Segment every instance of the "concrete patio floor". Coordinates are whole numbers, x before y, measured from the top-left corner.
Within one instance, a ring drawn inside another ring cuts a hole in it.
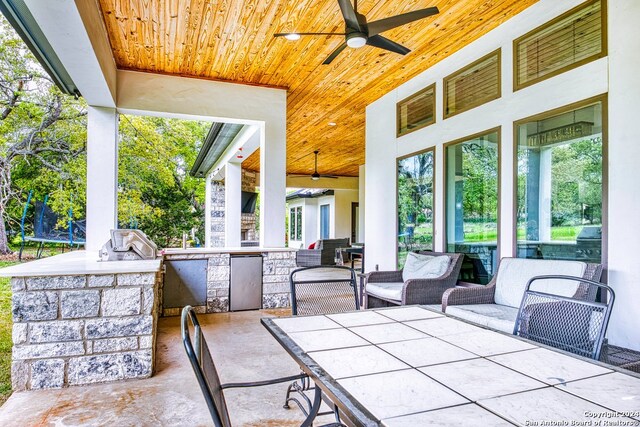
[[[0,426],[103,426],[189,426],[212,425],[205,403],[181,343],[178,317],[160,318],[157,345],[157,371],[151,379],[73,387],[59,390],[45,390],[14,393],[0,409]],[[266,316],[290,315],[290,310],[265,310],[242,312],[199,315],[222,382],[254,381],[299,373],[299,369],[293,360],[260,324],[259,319]],[[282,409],[286,384],[239,390],[233,389],[225,392],[233,426],[298,426],[303,418],[299,409]],[[332,416],[318,417],[318,424],[332,422]]]

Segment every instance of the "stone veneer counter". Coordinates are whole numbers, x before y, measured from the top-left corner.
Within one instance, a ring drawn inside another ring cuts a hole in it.
[[[231,274],[230,262],[233,255],[261,255],[263,260],[262,295],[262,308],[278,308],[290,306],[290,292],[289,275],[296,267],[296,249],[288,248],[243,247],[239,248],[204,248],[166,249],[162,252],[166,261],[179,260],[207,260],[206,299],[206,305],[193,307],[200,313],[229,312],[229,298]],[[174,316],[180,314],[180,308],[163,308],[163,316]]]
[[[0,276],[11,277],[13,327],[12,384],[14,390],[52,388],[151,376],[154,368],[156,328],[159,311],[162,260],[103,262],[83,251],[77,251],[1,269]]]

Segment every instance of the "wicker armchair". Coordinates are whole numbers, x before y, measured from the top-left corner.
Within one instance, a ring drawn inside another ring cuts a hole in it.
[[[385,298],[378,295],[374,295],[365,289],[365,308],[369,308],[384,307],[396,305],[423,304],[439,304],[446,289],[455,287],[462,264],[464,254],[452,253],[418,252],[428,255],[439,256],[446,255],[450,257],[451,261],[445,273],[439,277],[426,279],[411,279],[403,282],[403,270],[395,271],[375,271],[368,274],[367,285],[374,283],[395,283],[402,284],[401,299]]]
[[[488,327],[506,332],[512,333],[526,282],[532,277],[542,274],[552,274],[567,273],[568,269],[583,265],[583,272],[581,276],[573,271],[573,275],[592,281],[599,281],[602,273],[602,266],[598,264],[588,264],[576,261],[543,260],[531,259],[503,258],[496,273],[491,281],[485,286],[459,287],[446,290],[442,297],[442,311],[447,313]],[[594,288],[581,283],[576,288],[575,293],[570,297],[585,300],[595,300]],[[529,277],[523,278],[522,268],[516,268],[523,264],[534,265],[538,272]],[[517,285],[511,290],[498,289],[499,279],[502,285],[524,281],[520,289]],[[520,277],[511,279],[504,271],[510,265]],[[502,301],[506,298],[512,300],[512,304],[506,304]],[[512,292],[511,296],[504,297],[505,292]],[[500,293],[496,301],[496,292]]]
[[[340,238],[338,239],[322,239],[317,241],[315,249],[301,249],[296,252],[296,263],[298,267],[304,267],[324,265],[335,265],[335,250],[339,248],[345,248],[349,246],[349,238]]]

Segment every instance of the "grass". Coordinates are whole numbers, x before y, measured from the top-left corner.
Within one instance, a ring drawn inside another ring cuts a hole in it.
[[[12,326],[11,303],[12,292],[9,278],[0,278],[0,406],[4,403],[11,394],[11,362],[12,340]],[[14,261],[0,261],[0,268],[6,267],[17,263]]]
[[[12,321],[11,304],[12,294],[10,280],[9,278],[0,278],[0,407],[8,399],[12,392],[11,385],[11,366],[12,344]],[[19,247],[17,248],[12,248],[16,253],[6,256],[0,257],[0,268],[11,266],[19,263],[17,259]],[[23,261],[29,261],[35,259],[36,251],[36,246],[31,247],[26,247],[23,253]],[[45,248],[41,257],[51,256],[60,253],[60,248]]]

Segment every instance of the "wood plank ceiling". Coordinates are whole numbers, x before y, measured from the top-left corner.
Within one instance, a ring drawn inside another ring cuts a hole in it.
[[[288,88],[287,125],[287,173],[311,173],[313,169],[313,150],[320,149],[319,172],[326,174],[358,176],[358,166],[364,163],[365,132],[365,107],[383,95],[486,33],[536,2],[532,0],[359,0],[358,8],[370,21],[426,7],[437,6],[441,14],[384,33],[385,36],[410,48],[412,52],[403,56],[367,46],[360,49],[346,49],[331,65],[322,65],[322,61],[344,40],[340,37],[306,37],[294,42],[272,36],[277,32],[341,32],[344,26],[337,0],[98,0],[104,17],[117,66],[122,69],[154,72],[284,88]],[[255,153],[242,164],[248,169],[259,170],[259,154]]]

